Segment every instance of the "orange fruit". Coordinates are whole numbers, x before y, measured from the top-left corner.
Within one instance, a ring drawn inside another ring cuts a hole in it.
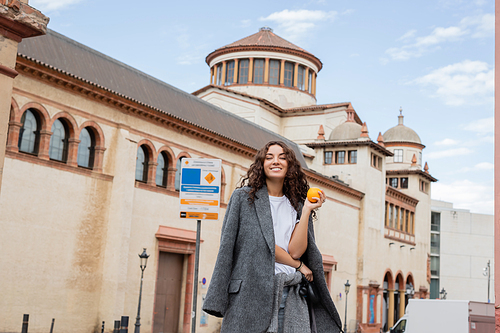
[[[324,192],[320,189],[315,187],[313,187],[309,189],[307,193],[307,197],[309,201],[314,203],[317,202],[317,199],[313,199],[313,197],[320,198],[320,196],[319,192],[323,193]]]

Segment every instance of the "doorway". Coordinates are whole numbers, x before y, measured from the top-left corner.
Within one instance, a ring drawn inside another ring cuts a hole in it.
[[[184,254],[165,252],[159,252],[159,260],[157,282],[155,302],[154,313],[153,333],[179,333],[179,324],[181,301],[181,295],[183,271]]]

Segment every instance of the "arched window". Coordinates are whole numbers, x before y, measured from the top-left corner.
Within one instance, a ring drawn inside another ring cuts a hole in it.
[[[95,142],[93,131],[87,128],[83,128],[80,134],[79,138],[80,142],[78,148],[77,164],[81,167],[88,168],[92,169],[94,164]]]
[[[21,119],[22,126],[19,133],[19,138],[18,143],[19,151],[34,154],[38,152],[39,137],[40,127],[40,123],[35,115],[30,109],[26,110]]]
[[[166,187],[167,185],[168,164],[168,160],[167,155],[163,152],[161,152],[158,157],[157,163],[156,178],[156,184],[157,186]]]
[[[185,157],[182,157],[178,159],[176,165],[176,170],[177,168],[175,175],[175,190],[178,191],[180,190],[180,186],[181,168],[181,163],[184,158]]]
[[[148,166],[148,162],[149,158],[148,151],[144,145],[143,145],[138,148],[137,152],[136,165],[136,173],[135,180],[143,182],[147,182]]]
[[[60,119],[56,119],[53,124],[51,129],[52,133],[51,140],[50,138],[49,155],[50,159],[61,161],[67,161],[68,139],[68,131],[64,123]]]

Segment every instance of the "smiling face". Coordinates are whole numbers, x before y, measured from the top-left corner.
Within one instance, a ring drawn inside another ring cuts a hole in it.
[[[263,165],[265,175],[268,180],[284,180],[287,173],[288,168],[288,164],[285,153],[282,147],[278,145],[271,145],[266,154]]]

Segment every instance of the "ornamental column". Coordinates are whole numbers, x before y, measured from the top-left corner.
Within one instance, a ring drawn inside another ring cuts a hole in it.
[[[254,59],[253,58],[249,58],[249,62],[248,77],[248,83],[252,83],[253,81],[253,63]]]
[[[297,88],[298,80],[298,68],[299,64],[297,63],[295,63],[294,71],[293,82],[293,87],[296,88]]]
[[[78,155],[78,147],[81,140],[75,138],[72,138],[68,139],[68,148],[67,165],[75,167],[79,166],[78,165],[77,161]]]
[[[269,81],[269,60],[270,60],[269,58],[265,58],[265,62],[264,77],[264,83],[266,83],[266,85]]]
[[[388,290],[389,302],[388,315],[388,328],[392,327],[394,324],[394,294],[395,290],[389,289]]]
[[[238,82],[238,67],[239,69],[238,62],[239,62],[238,59],[235,59],[234,62],[234,71],[233,80],[233,84],[237,84]]]
[[[304,91],[308,92],[309,90],[309,69],[307,66],[305,70],[304,85]]]
[[[399,290],[400,301],[399,316],[402,317],[404,315],[405,311],[405,290]]]
[[[221,81],[221,85],[224,86],[226,81],[226,61],[223,61],[222,64],[222,72]]]
[[[8,127],[12,97],[12,93],[14,78],[19,74],[15,69],[17,56],[18,46],[22,39],[42,35],[46,33],[49,18],[44,15],[39,11],[28,5],[27,0],[23,1],[16,1],[0,0],[0,41],[0,145],[0,192],[2,180]]]
[[[280,73],[280,83],[279,81],[280,86],[284,86],[284,76],[285,64],[285,60],[281,60]]]

